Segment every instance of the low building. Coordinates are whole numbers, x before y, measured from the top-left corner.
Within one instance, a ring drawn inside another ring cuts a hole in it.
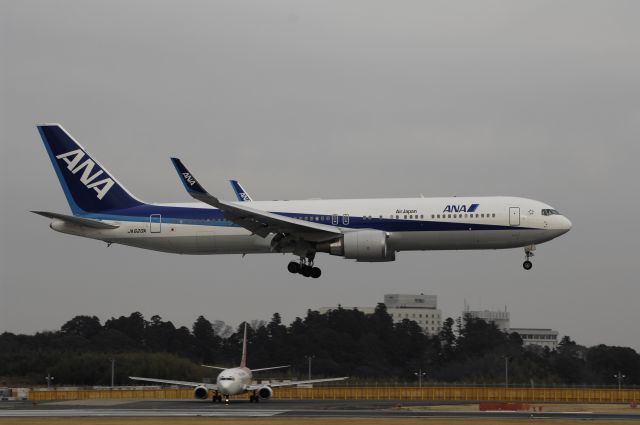
[[[510,327],[510,313],[505,309],[504,311],[492,310],[469,310],[467,306],[464,311],[462,315],[467,315],[474,318],[481,319],[489,323],[494,323],[500,330],[504,331]]]
[[[400,322],[405,319],[415,321],[427,334],[436,334],[440,331],[442,323],[442,317],[441,312],[437,307],[437,296],[421,294],[416,295],[410,294],[384,294],[384,302],[388,313],[395,322]],[[341,308],[350,309],[356,308],[366,314],[371,314],[375,311],[375,307],[343,307]],[[321,307],[318,311],[323,314],[336,307]]]
[[[551,329],[529,328],[509,328],[507,333],[518,333],[523,342],[523,346],[534,345],[548,348],[551,350],[556,350],[558,343],[558,338],[559,332]]]

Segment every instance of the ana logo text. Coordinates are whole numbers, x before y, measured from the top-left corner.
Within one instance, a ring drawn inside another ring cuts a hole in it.
[[[62,154],[56,156],[57,159],[61,159],[67,163],[67,167],[74,175],[84,168],[82,175],[80,176],[80,180],[88,189],[94,189],[97,193],[97,198],[101,200],[108,192],[114,184],[114,180],[108,177],[100,180],[95,181],[97,177],[103,174],[103,170],[99,169],[93,174],[91,174],[96,163],[88,157],[83,161],[86,154],[80,149],[75,150]]]
[[[239,195],[242,199],[242,201],[248,201],[250,200],[248,195],[246,193],[242,192],[240,192]]]
[[[193,186],[196,182],[196,180],[187,172],[182,173],[182,174],[184,177],[186,182],[191,186]]]
[[[444,212],[475,212],[479,205],[474,203],[475,204],[465,205],[447,205],[443,211]]]

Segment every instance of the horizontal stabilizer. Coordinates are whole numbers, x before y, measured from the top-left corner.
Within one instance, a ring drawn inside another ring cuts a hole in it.
[[[97,220],[84,218],[73,216],[57,213],[41,211],[30,211],[34,213],[48,218],[61,220],[77,225],[98,229],[115,229],[120,226],[112,224],[107,223]]]

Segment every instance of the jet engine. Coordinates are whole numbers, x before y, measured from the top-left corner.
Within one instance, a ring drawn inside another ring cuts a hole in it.
[[[194,397],[198,399],[207,399],[209,391],[208,390],[205,386],[199,386],[194,389]]]
[[[373,230],[363,230],[345,233],[340,239],[333,242],[318,245],[317,250],[321,252],[327,252],[332,255],[342,256],[348,259],[354,259],[359,262],[376,262],[395,261],[395,251],[388,250],[387,243],[388,233],[383,231]]]
[[[257,395],[262,399],[267,399],[271,398],[273,394],[273,391],[270,386],[264,385],[257,390]]]

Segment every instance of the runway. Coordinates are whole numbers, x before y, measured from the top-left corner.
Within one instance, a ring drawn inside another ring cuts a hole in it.
[[[116,417],[175,417],[202,417],[253,418],[257,417],[320,418],[404,418],[521,419],[612,420],[640,421],[640,413],[592,412],[570,412],[571,405],[567,403],[567,411],[559,412],[506,412],[502,411],[486,412],[475,410],[460,410],[458,405],[439,406],[439,410],[428,410],[430,402],[384,401],[288,401],[274,400],[262,402],[258,405],[244,401],[237,401],[228,405],[192,400],[79,400],[59,402],[43,402],[36,404],[26,401],[0,403],[0,418],[31,418],[56,417],[65,418],[78,417],[93,418]]]

